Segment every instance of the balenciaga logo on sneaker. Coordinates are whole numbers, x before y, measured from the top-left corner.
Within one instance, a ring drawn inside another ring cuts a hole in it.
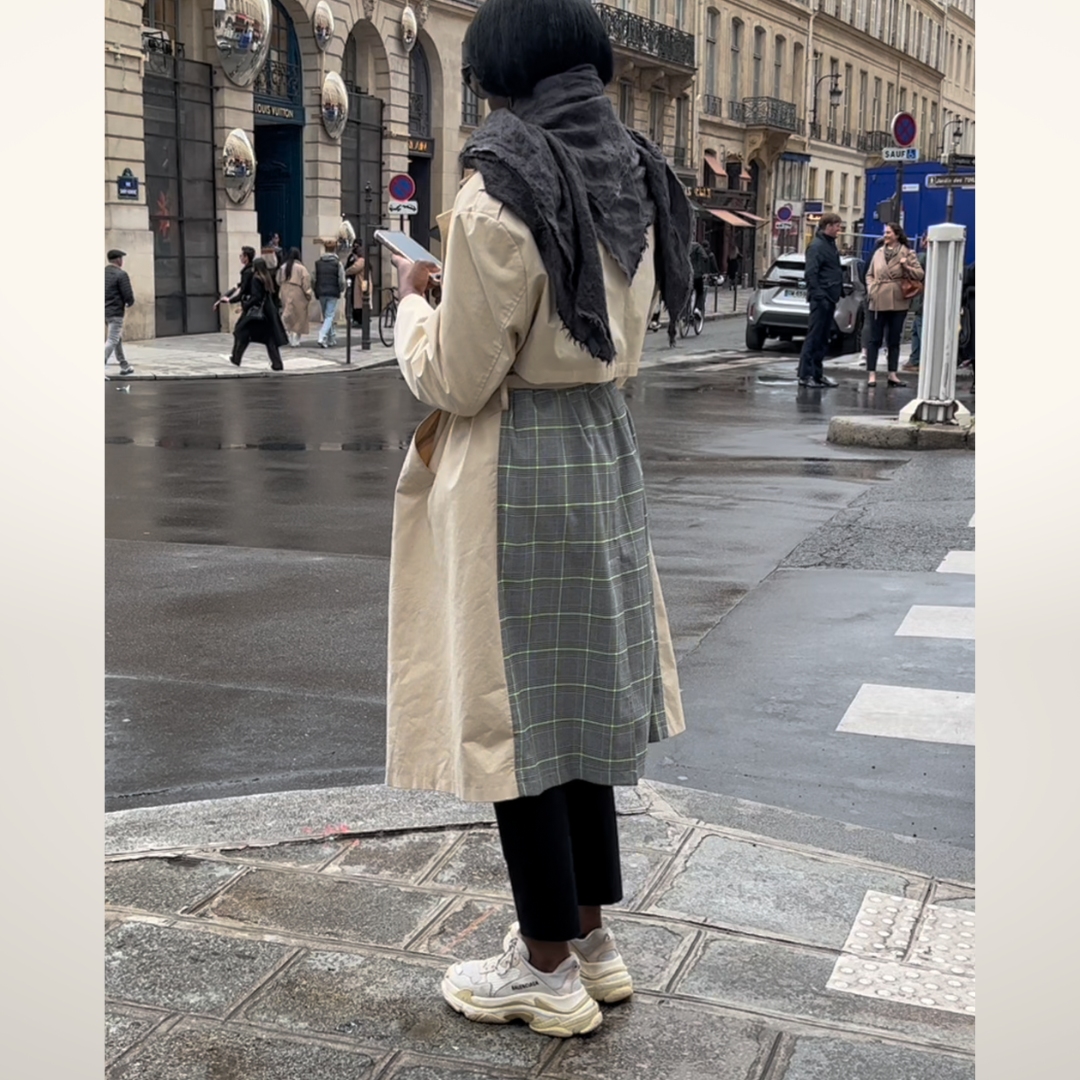
[[[512,984],[511,987],[514,990],[525,990],[540,985],[539,980],[534,980],[529,982]]]

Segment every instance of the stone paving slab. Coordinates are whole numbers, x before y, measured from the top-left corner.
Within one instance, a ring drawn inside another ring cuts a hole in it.
[[[613,1080],[636,1076],[681,1080],[970,1080],[975,1017],[827,985],[835,968],[858,954],[846,952],[864,897],[891,896],[908,908],[904,963],[946,940],[939,934],[973,930],[974,885],[925,872],[934,865],[963,870],[963,858],[890,837],[655,783],[618,791],[628,899],[609,919],[639,991],[630,1002],[604,1008],[604,1024],[591,1036],[562,1042],[534,1034],[523,1025],[473,1025],[445,1006],[437,988],[449,961],[495,954],[514,915],[489,807],[473,807],[473,821],[456,800],[378,789],[269,798],[190,804],[195,819],[170,838],[167,826],[183,809],[120,812],[106,866],[106,1057],[110,1079],[206,1080],[210,1077],[369,1077],[373,1080]],[[344,806],[350,811],[325,833],[314,822],[332,821]],[[846,842],[821,849],[810,842],[824,835]]]

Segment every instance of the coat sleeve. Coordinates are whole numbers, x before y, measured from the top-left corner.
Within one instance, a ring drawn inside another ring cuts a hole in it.
[[[119,279],[120,291],[126,307],[132,307],[135,303],[135,299],[129,276],[125,271]]]
[[[539,289],[530,281],[521,237],[512,233],[496,216],[482,209],[466,208],[454,214],[447,243],[440,304],[434,311],[421,296],[407,296],[399,304],[394,346],[402,373],[415,396],[426,404],[464,417],[478,414],[510,370],[532,324]]]
[[[813,242],[807,250],[805,261],[805,275],[808,292],[812,293],[818,290],[820,282],[820,269],[821,257],[818,243]]]

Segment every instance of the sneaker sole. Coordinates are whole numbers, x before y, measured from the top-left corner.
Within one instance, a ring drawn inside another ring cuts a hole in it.
[[[594,977],[588,976],[585,971],[586,964],[581,963],[580,979],[584,988],[591,998],[598,1002],[613,1004],[629,999],[633,994],[633,982],[628,970],[623,966],[621,971],[618,970]]]
[[[456,987],[445,977],[441,986],[442,996],[452,1008],[474,1022],[503,1024],[518,1019],[525,1021],[532,1031],[554,1037],[565,1038],[592,1032],[602,1023],[603,1017],[595,1000],[586,993],[568,1012],[554,1007],[555,999],[539,996],[529,999],[499,999],[477,998],[470,992]]]

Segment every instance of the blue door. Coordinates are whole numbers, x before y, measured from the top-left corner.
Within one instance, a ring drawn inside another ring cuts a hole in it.
[[[255,136],[256,173],[255,194],[258,232],[263,241],[278,232],[284,249],[302,246],[303,200],[303,180],[302,127],[295,124],[256,124],[254,132]]]

